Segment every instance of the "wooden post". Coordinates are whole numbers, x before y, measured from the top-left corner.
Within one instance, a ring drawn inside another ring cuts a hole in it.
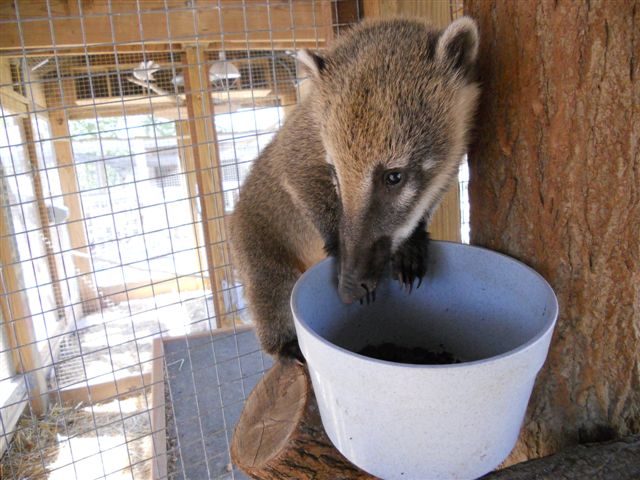
[[[444,27],[450,23],[452,18],[450,1],[446,0],[363,0],[364,13],[365,17],[391,17],[395,16],[418,17],[429,19],[435,26]]]
[[[453,20],[451,7],[449,1],[435,0],[363,0],[364,17],[394,17],[401,16],[426,18],[436,27],[444,28]],[[429,227],[431,238],[438,240],[461,241],[460,191],[457,182],[446,194],[431,220]]]
[[[166,425],[165,417],[166,413],[165,394],[165,375],[164,362],[165,360],[163,338],[159,336],[153,339],[152,358],[151,389],[151,402],[152,410],[151,415],[152,437],[152,451],[151,480],[162,480],[167,479]]]
[[[181,120],[175,122],[178,149],[180,161],[187,180],[187,189],[190,201],[190,211],[192,228],[195,241],[199,267],[201,272],[207,268],[206,263],[206,246],[203,235],[202,223],[197,215],[199,202],[198,193],[198,181],[196,175],[196,169],[193,157],[193,151],[191,146],[189,126],[188,121]],[[206,278],[207,288],[211,289],[211,282]]]
[[[190,144],[192,150],[195,167],[206,248],[209,275],[212,289],[217,328],[234,325],[236,317],[236,309],[229,300],[230,295],[225,295],[225,291],[234,287],[234,281],[229,258],[224,219],[224,199],[219,164],[219,158],[213,108],[208,77],[209,63],[202,47],[190,46],[185,48],[184,65],[185,91],[189,116]]]
[[[41,358],[37,348],[36,339],[27,298],[24,289],[18,269],[20,268],[17,262],[17,251],[9,218],[10,212],[8,207],[4,206],[0,211],[0,261],[2,278],[0,282],[0,306],[4,320],[8,327],[8,338],[16,372],[26,375],[29,388],[29,403],[35,415],[45,413],[48,404],[47,391],[47,384]]]
[[[476,141],[470,152],[471,243],[506,253],[532,266],[548,280],[558,296],[560,313],[546,364],[538,377],[519,442],[510,462],[551,454],[565,446],[640,433],[640,289],[640,108],[640,65],[638,53],[639,0],[578,2],[545,0],[536,2],[465,0],[465,11],[477,20],[481,37],[478,65],[482,92]]]
[[[34,141],[33,129],[31,123],[31,117],[29,116],[22,120],[22,126],[26,148],[27,156],[31,171],[31,175],[40,223],[41,236],[47,258],[47,263],[52,285],[57,311],[58,320],[64,316],[64,300],[63,300],[59,274],[55,257],[48,213],[43,194],[42,180],[40,176],[40,169]]]
[[[75,169],[69,129],[64,107],[72,104],[75,97],[75,89],[70,79],[60,79],[59,85],[55,87],[49,82],[45,92],[53,142],[56,159],[59,170],[60,185],[64,198],[64,203],[69,210],[69,215],[66,223],[73,252],[74,265],[76,269],[84,313],[97,310],[99,306],[99,296],[92,279],[93,267],[88,245],[77,178]]]

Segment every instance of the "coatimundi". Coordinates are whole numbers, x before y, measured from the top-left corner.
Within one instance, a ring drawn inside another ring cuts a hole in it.
[[[465,152],[479,92],[473,73],[478,46],[478,31],[473,19],[462,17],[441,32],[418,20],[401,19],[366,21],[335,41],[328,51],[319,55],[303,50],[298,56],[310,72],[312,88],[258,158],[244,183],[230,223],[232,254],[244,284],[248,303],[262,347],[268,353],[286,358],[299,354],[289,301],[292,288],[301,273],[328,254],[338,258],[338,291],[344,303],[372,297],[381,273],[388,267],[409,288],[426,273],[427,238],[426,225],[447,188],[456,181],[459,164]]]

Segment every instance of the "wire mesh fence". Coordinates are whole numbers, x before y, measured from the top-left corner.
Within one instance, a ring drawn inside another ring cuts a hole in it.
[[[141,1],[19,0],[0,4],[0,256],[0,478],[245,478],[230,463],[228,448],[232,431],[248,393],[271,364],[256,342],[229,256],[224,218],[233,211],[239,189],[254,159],[272,138],[301,97],[305,79],[294,58],[300,48],[320,49],[363,16],[362,2],[355,0],[161,0]],[[458,15],[459,2],[445,2],[452,15]]]

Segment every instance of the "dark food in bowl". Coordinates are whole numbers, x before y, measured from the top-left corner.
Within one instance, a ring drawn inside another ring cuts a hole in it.
[[[445,350],[435,352],[426,348],[418,347],[409,348],[389,343],[384,343],[376,346],[368,345],[356,353],[361,355],[376,359],[399,363],[423,365],[440,365],[461,363],[461,360],[456,357],[451,353]]]

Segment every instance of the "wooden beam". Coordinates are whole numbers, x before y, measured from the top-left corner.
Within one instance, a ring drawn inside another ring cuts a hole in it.
[[[235,323],[237,309],[227,300],[225,303],[225,290],[235,286],[229,258],[224,219],[224,200],[219,168],[219,157],[214,119],[214,111],[209,92],[208,65],[204,51],[195,45],[185,49],[185,88],[189,117],[190,143],[194,161],[206,248],[209,275],[216,315],[216,327],[231,326]]]
[[[400,16],[427,18],[434,26],[442,28],[451,23],[453,10],[449,1],[435,0],[363,0],[364,17],[382,17],[380,18]],[[429,230],[432,239],[461,242],[461,222],[459,185],[456,183],[446,194],[431,220]]]
[[[17,251],[10,219],[11,213],[9,207],[3,206],[0,210],[0,260],[2,281],[0,281],[0,306],[4,320],[8,328],[8,338],[16,372],[26,375],[29,386],[29,404],[36,415],[44,412],[47,408],[47,384],[41,358],[37,349],[36,337],[26,294],[19,270],[20,264],[17,260]]]
[[[5,57],[0,57],[0,105],[5,111],[9,111],[14,114],[27,112],[28,99],[13,89],[13,80],[11,72],[11,68],[9,59]]]
[[[147,298],[168,293],[196,291],[201,291],[205,289],[205,285],[201,276],[193,275],[186,275],[182,276],[157,280],[153,279],[150,283],[148,280],[137,282],[128,282],[124,285],[102,286],[101,284],[100,293],[101,298],[105,300],[110,300],[115,303],[126,302],[135,299]]]
[[[205,242],[203,236],[203,232],[202,223],[197,214],[199,202],[198,195],[198,184],[196,176],[196,167],[194,161],[192,148],[188,146],[192,144],[190,137],[189,123],[185,120],[175,121],[179,157],[182,169],[186,174],[186,183],[190,204],[191,224],[193,228],[193,233],[196,245],[196,249],[200,271],[203,271],[207,269],[206,263],[207,259]]]
[[[56,305],[58,318],[64,317],[64,304],[61,287],[61,282],[56,261],[47,207],[44,200],[42,181],[40,174],[40,165],[35,146],[35,141],[31,116],[23,119],[22,126],[26,147],[27,157],[31,171],[31,176],[40,223],[41,237],[47,257],[47,263]]]
[[[430,223],[429,230],[431,238],[435,240],[445,240],[457,242],[461,242],[461,230],[460,189],[457,181],[444,196],[433,216]]]
[[[449,0],[363,0],[364,14],[367,17],[386,17],[401,16],[427,18],[436,26],[443,27],[450,23],[452,16],[451,6]]]
[[[139,53],[159,53],[181,51],[180,43],[155,43],[153,44],[141,44],[121,45],[117,44],[73,47],[66,47],[62,49],[54,48],[50,45],[44,48],[32,48],[24,51],[22,48],[12,49],[1,49],[3,58],[59,57],[78,56],[108,54]],[[85,68],[84,72],[88,71]]]
[[[66,109],[66,115],[68,120],[88,119],[94,119],[104,117],[142,115],[147,115],[152,113],[156,116],[161,116],[168,119],[186,118],[187,114],[186,106],[178,108],[174,102],[163,101],[161,98],[147,97],[145,101],[129,101],[120,99],[116,101],[101,103],[95,106],[89,105],[73,106]]]
[[[151,403],[152,457],[151,480],[163,480],[167,478],[166,434],[165,417],[166,413],[165,390],[164,346],[162,337],[153,338],[152,359],[151,386]]]
[[[99,308],[99,296],[92,280],[93,266],[89,250],[78,183],[71,144],[71,138],[65,109],[63,108],[66,104],[75,100],[75,90],[71,80],[65,78],[58,86],[48,82],[45,94],[51,127],[51,131],[56,159],[59,170],[60,185],[64,198],[64,204],[69,210],[69,215],[66,222],[72,249],[81,254],[73,257],[80,290],[80,295],[83,302],[83,310],[87,312],[94,311]]]
[[[343,31],[358,23],[363,14],[362,4],[362,0],[339,0],[332,3],[331,7],[332,11],[334,30],[335,34],[339,34]]]
[[[102,0],[82,2],[63,0],[50,0],[43,2],[17,0],[0,3],[0,19],[3,31],[0,41],[0,50],[17,50],[49,47],[54,44],[58,48],[110,45],[141,44],[198,42],[205,45],[212,42],[224,43],[225,50],[236,48],[243,50],[275,45],[279,48],[291,49],[306,46],[325,45],[332,17],[325,18],[331,0],[303,1],[275,0],[221,0],[215,3],[208,0],[196,0],[186,3],[182,0],[146,0],[140,3]]]
[[[64,404],[76,405],[81,402],[88,404],[92,404],[110,401],[128,396],[136,392],[145,390],[152,383],[152,377],[150,373],[143,373],[145,374],[133,375],[117,378],[114,373],[113,379],[108,381],[97,383],[84,382],[83,386],[59,389],[51,392],[52,399],[56,401],[60,401]]]

